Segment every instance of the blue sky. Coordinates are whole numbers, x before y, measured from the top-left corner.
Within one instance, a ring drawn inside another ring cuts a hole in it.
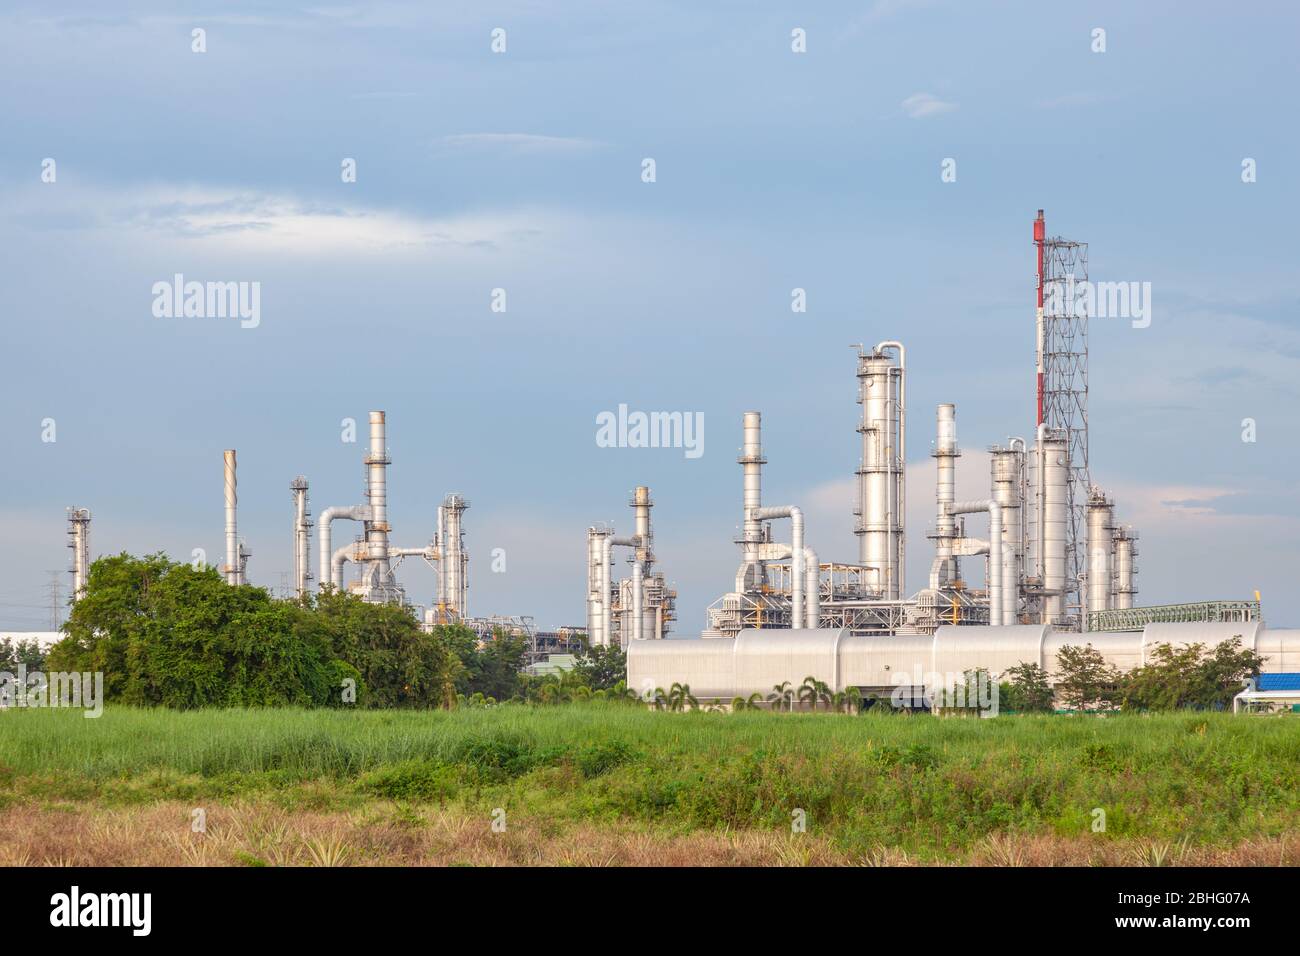
[[[1288,5],[877,2],[852,4],[692,3],[127,4],[110,16],[99,3],[8,4],[0,19],[0,215],[5,313],[0,438],[7,453],[0,495],[0,627],[44,628],[48,570],[66,568],[64,507],[90,507],[94,552],[222,552],[221,449],[239,449],[241,522],[254,582],[278,588],[291,563],[289,480],[308,476],[314,512],[360,499],[362,448],[339,442],[340,419],[389,412],[391,516],[398,544],[423,545],[446,491],[470,498],[471,613],[533,614],[542,626],[583,622],[584,528],[603,519],[628,528],[628,490],[652,486],[660,565],[680,591],[678,634],[699,631],[707,603],[731,586],[740,509],[740,413],[764,411],[767,500],[804,505],[812,543],[824,559],[854,560],[850,478],[857,460],[853,343],[903,339],[911,367],[909,584],[918,586],[928,565],[934,404],[958,403],[961,497],[987,494],[986,446],[1033,429],[1033,213],[1046,208],[1050,232],[1089,242],[1093,279],[1152,282],[1152,326],[1095,320],[1092,338],[1092,474],[1141,533],[1141,603],[1263,595],[1269,623],[1300,625],[1290,601],[1299,554],[1300,289],[1295,278],[1297,19]],[[152,284],[178,272],[193,280],[261,282],[262,324],[152,317]],[[617,407],[703,412],[706,451],[597,448],[594,416]],[[433,575],[408,566],[402,575],[414,599],[428,600]],[[793,287],[807,289],[808,312],[790,312]],[[507,289],[508,312],[490,311],[491,289]],[[489,571],[491,549],[506,549],[506,573]],[[790,52],[793,28],[807,30],[807,53]],[[940,162],[957,160],[957,182],[940,182]],[[1258,182],[1240,181],[1245,157],[1257,160]],[[643,158],[656,159],[657,182],[640,181]],[[341,182],[340,162],[356,159],[357,182]],[[207,53],[191,52],[192,29],[206,30]],[[42,159],[56,159],[57,182],[41,182]],[[40,441],[44,418],[56,419],[57,442]],[[1245,417],[1257,421],[1257,442],[1240,441]],[[1106,29],[1106,53],[1091,52],[1095,27]],[[506,29],[506,53],[489,49],[496,27]]]

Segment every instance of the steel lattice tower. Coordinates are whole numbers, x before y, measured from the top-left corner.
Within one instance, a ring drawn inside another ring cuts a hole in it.
[[[1082,610],[1080,583],[1086,560],[1086,513],[1090,486],[1088,426],[1088,316],[1083,292],[1088,280],[1088,244],[1045,235],[1044,213],[1040,209],[1033,228],[1038,257],[1038,299],[1039,321],[1038,366],[1038,423],[1065,433],[1069,456],[1070,480],[1067,487],[1066,572],[1065,612],[1080,621]]]

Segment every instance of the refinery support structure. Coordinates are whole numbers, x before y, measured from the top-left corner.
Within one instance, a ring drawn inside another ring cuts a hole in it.
[[[1033,446],[1019,436],[989,447],[989,496],[966,501],[956,500],[957,410],[953,402],[940,403],[936,410],[935,491],[934,555],[928,585],[909,597],[905,589],[906,503],[907,352],[901,341],[885,340],[869,350],[859,345],[856,371],[861,455],[854,510],[859,559],[855,564],[821,560],[803,536],[803,513],[797,506],[765,507],[762,502],[762,470],[768,464],[761,437],[762,414],[750,410],[743,417],[740,562],[733,589],[709,605],[705,637],[729,637],[747,629],[843,628],[860,635],[931,634],[941,625],[1049,625],[1063,631],[1084,629],[1090,610],[1129,609],[1135,602],[1135,532],[1116,523],[1113,500],[1096,488],[1106,508],[1078,520],[1081,481],[1089,491],[1087,315],[1078,301],[1075,283],[1087,276],[1087,244],[1047,237],[1042,211],[1033,224],[1038,263],[1035,318],[1036,371]],[[589,530],[587,603],[590,631],[598,642],[608,639],[611,626],[601,623],[612,599],[601,584],[602,554],[614,543],[612,528]],[[962,561],[984,558],[983,588],[973,587],[962,576]],[[790,542],[774,540],[771,521],[783,517],[791,520]],[[987,514],[988,538],[969,532],[968,525]]]

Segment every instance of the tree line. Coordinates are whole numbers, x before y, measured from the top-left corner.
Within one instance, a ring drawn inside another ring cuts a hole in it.
[[[228,585],[215,568],[170,561],[163,553],[138,558],[125,553],[96,560],[90,568],[85,596],[74,604],[63,629],[65,636],[49,650],[43,665],[47,670],[103,672],[106,702],[187,709],[200,707],[357,706],[376,708],[430,708],[514,700],[573,699],[578,683],[590,694],[612,688],[622,677],[622,655],[602,653],[586,660],[558,695],[559,677],[540,678],[521,673],[526,651],[525,638],[500,632],[485,642],[464,625],[445,625],[426,632],[411,608],[367,603],[352,595],[329,590],[302,600],[274,598],[264,587]],[[2,657],[36,663],[32,649],[4,647]]]

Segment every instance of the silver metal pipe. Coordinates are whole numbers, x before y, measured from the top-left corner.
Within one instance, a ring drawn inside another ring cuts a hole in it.
[[[225,537],[226,559],[223,571],[227,583],[233,585],[241,584],[240,550],[238,541],[237,518],[237,472],[236,449],[226,449],[224,453],[225,505]]]
[[[644,568],[642,560],[638,557],[633,560],[632,593],[632,627],[631,640],[638,641],[644,639]],[[626,637],[621,634],[621,641],[626,648]]]
[[[333,568],[332,522],[337,519],[342,520],[367,521],[371,515],[370,505],[355,505],[351,506],[333,506],[325,508],[321,513],[319,519],[319,586],[322,591],[329,585],[341,590],[343,582],[341,572],[336,575]]]
[[[747,511],[746,518],[760,523],[765,520],[788,517],[791,521],[792,544],[791,565],[791,628],[797,628],[805,620],[804,599],[804,518],[801,509],[797,506],[758,507]]]
[[[625,538],[614,537],[612,531],[603,535],[601,541],[601,566],[600,570],[602,605],[602,635],[607,644],[612,644],[613,620],[610,581],[610,569],[612,557],[612,547],[619,546],[635,549],[640,545],[635,537]],[[620,621],[620,644],[626,647],[627,631],[621,614]]]
[[[806,615],[805,627],[809,629],[817,629],[819,625],[820,613],[820,595],[819,591],[820,573],[819,561],[816,551],[806,545],[803,550],[804,555]]]
[[[987,587],[989,600],[989,625],[998,626],[1003,623],[1003,551],[1002,508],[994,498],[976,501],[955,502],[948,507],[951,515],[987,511],[990,517],[989,556],[989,567]]]

